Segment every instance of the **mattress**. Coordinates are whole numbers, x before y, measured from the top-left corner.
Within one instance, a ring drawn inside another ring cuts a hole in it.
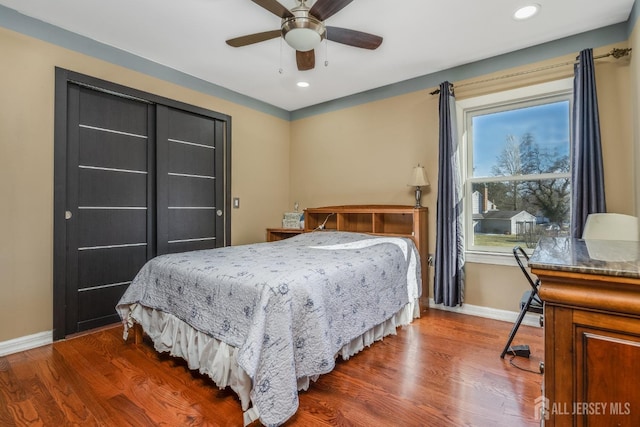
[[[337,355],[346,358],[419,315],[417,301],[420,295],[421,274],[418,253],[411,239],[380,237],[357,233],[335,232],[302,233],[287,240],[159,256],[148,262],[140,271],[118,304],[117,309],[125,324],[125,335],[134,322],[141,324],[158,351],[167,351],[188,361],[190,367],[209,375],[219,387],[230,386],[240,397],[247,423],[257,418],[265,425],[280,425],[292,416],[298,408],[298,391],[307,387],[310,380],[333,369]]]

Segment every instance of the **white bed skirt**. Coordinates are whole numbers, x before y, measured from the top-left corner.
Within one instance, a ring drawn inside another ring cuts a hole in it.
[[[136,323],[140,324],[143,330],[152,340],[157,352],[169,352],[170,355],[184,359],[190,368],[210,377],[221,390],[229,386],[239,397],[244,413],[245,425],[260,417],[255,408],[250,408],[251,379],[237,363],[238,349],[208,335],[194,329],[186,323],[170,314],[137,304],[131,304],[124,325],[124,339],[127,339],[129,330]],[[345,360],[389,334],[396,334],[396,327],[407,325],[420,316],[419,301],[415,299],[406,305],[388,320],[370,329],[341,348],[336,355]],[[306,390],[309,386],[310,380],[315,381],[319,376],[298,378],[298,390]]]

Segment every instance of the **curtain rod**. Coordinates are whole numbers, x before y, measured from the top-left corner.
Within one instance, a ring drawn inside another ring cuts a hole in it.
[[[541,71],[562,67],[576,63],[576,61],[567,61],[565,62],[559,63],[533,69],[503,75],[481,80],[477,80],[460,84],[455,87],[462,87],[482,83],[525,75]],[[612,56],[617,59],[630,55],[632,48],[623,48],[625,49],[614,48],[609,53],[594,56],[594,60],[601,59]],[[435,95],[440,93],[440,89],[436,89],[429,94]],[[452,91],[454,84],[451,84]]]

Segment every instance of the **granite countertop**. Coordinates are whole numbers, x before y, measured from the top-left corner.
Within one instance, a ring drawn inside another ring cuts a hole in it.
[[[640,242],[632,241],[597,240],[587,240],[565,237],[542,237],[528,263],[529,267],[537,269],[555,270],[591,274],[636,278],[640,278]]]

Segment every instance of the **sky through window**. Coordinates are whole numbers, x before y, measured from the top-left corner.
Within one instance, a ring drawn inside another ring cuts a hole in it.
[[[532,135],[535,142],[541,150],[550,153],[554,153],[559,157],[569,155],[569,101],[562,101],[481,115],[473,117],[473,177],[485,177],[494,176],[492,169],[501,153],[507,144],[508,138],[512,135],[517,145],[521,142],[524,135],[528,133]]]

